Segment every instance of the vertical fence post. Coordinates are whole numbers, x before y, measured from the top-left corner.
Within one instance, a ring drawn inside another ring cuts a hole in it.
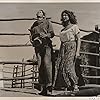
[[[3,78],[3,65],[0,65],[0,78]],[[4,87],[4,82],[2,81],[4,80],[0,81],[0,87],[4,88],[2,87]]]
[[[27,65],[23,64],[22,65],[22,77],[26,76],[25,75],[25,66]],[[24,88],[25,86],[25,80],[23,78],[21,81],[21,88]],[[24,62],[24,58],[23,57],[22,62]]]
[[[24,73],[23,71],[23,75],[25,78],[25,69],[26,65],[24,63],[23,66],[24,67],[23,69]],[[25,88],[25,80],[23,80],[23,88]]]
[[[34,66],[33,64],[32,76],[32,89],[34,89]]]
[[[18,70],[18,66],[14,66],[13,73],[13,78],[16,77],[17,77]],[[12,88],[16,87],[16,80],[12,80]]]
[[[98,49],[99,55],[98,60],[99,58],[98,65],[100,68],[100,28],[99,31],[99,37],[98,35],[99,39],[98,38],[99,44]],[[100,69],[98,72],[100,76]],[[99,85],[100,83],[100,78],[99,80]]]
[[[96,49],[97,53],[99,53],[99,57],[96,57],[96,66],[100,67],[99,63],[100,63],[100,30],[98,25],[95,25],[95,30],[99,32],[99,34],[97,36],[98,39],[97,40],[99,43],[99,44]],[[97,79],[97,84],[99,84],[100,83],[100,79]],[[100,73],[98,69],[97,71],[97,75],[100,75]]]
[[[22,78],[24,74],[24,65],[22,63],[22,76],[21,74]],[[21,88],[23,88],[24,81],[25,80],[21,79]],[[24,62],[24,58],[23,57],[22,62]]]
[[[14,79],[15,67],[14,65],[13,72],[13,77]],[[12,89],[13,87],[14,83],[13,85],[14,80],[12,80]]]

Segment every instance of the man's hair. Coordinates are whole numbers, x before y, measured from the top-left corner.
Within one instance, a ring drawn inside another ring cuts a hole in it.
[[[70,23],[73,24],[77,24],[77,20],[76,17],[73,12],[68,10],[64,10],[61,14],[61,20],[63,24],[63,13],[66,13],[68,15]]]

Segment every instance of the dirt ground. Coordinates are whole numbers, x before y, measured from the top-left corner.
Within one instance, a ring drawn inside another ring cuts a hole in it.
[[[0,97],[43,97],[43,96],[38,94],[40,91],[36,89],[32,89],[20,88],[0,88]],[[69,96],[70,92],[63,91],[59,91],[53,90],[52,96],[51,94],[50,97],[70,97],[74,95]],[[97,96],[100,97],[100,95]],[[92,93],[92,92],[91,91],[91,93]],[[95,96],[95,95],[94,94],[94,96]],[[47,97],[48,97],[48,96],[47,95]]]

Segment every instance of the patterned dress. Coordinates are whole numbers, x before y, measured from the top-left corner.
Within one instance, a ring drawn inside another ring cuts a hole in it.
[[[75,61],[76,45],[76,40],[77,42],[76,38],[76,34],[77,36],[79,32],[79,29],[77,25],[73,25],[71,28],[67,29],[65,28],[62,32],[61,30],[60,36],[61,44],[59,53],[58,58],[56,62],[55,69],[56,67],[54,82],[54,87],[66,87],[66,88],[76,84],[78,84],[78,77],[76,76],[75,67]]]

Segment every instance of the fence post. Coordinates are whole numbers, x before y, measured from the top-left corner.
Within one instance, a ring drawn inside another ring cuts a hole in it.
[[[32,74],[32,89],[34,89],[34,66],[36,65],[33,65]]]
[[[16,77],[17,77],[18,66],[14,66],[13,73],[13,78]],[[14,84],[16,88],[16,80],[12,80],[12,88],[14,88]]]
[[[25,64],[22,64],[22,77],[25,76]],[[21,79],[21,88],[24,88],[25,86],[25,84],[24,79]],[[22,62],[24,62],[24,58],[23,57]]]
[[[0,65],[0,78],[3,78],[3,65]],[[2,81],[4,80],[0,81],[0,87],[4,88],[2,87],[4,87],[4,82]]]
[[[96,59],[96,66],[100,67],[100,63],[99,65],[100,61],[100,30],[98,25],[95,25],[95,30],[99,32],[99,34],[97,36],[98,39],[97,39],[99,43],[99,44],[96,49],[97,53],[99,53],[99,55]],[[98,69],[97,71],[97,75],[100,75],[100,73]],[[100,79],[96,79],[98,80],[97,83],[99,84],[100,83]]]

